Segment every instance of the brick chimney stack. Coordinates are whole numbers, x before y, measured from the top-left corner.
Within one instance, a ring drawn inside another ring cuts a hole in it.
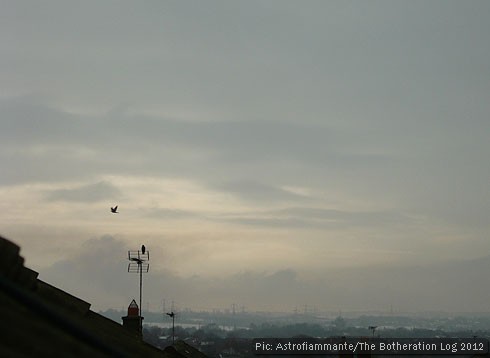
[[[142,325],[143,317],[140,316],[139,312],[139,308],[135,300],[133,299],[128,308],[127,316],[123,317],[122,318],[123,322],[123,326],[127,329],[135,333],[139,336],[143,335],[141,329]]]

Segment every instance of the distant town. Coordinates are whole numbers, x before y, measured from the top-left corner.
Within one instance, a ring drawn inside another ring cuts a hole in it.
[[[143,312],[144,320],[143,337],[145,341],[159,348],[163,348],[171,344],[172,339],[185,341],[209,356],[253,356],[250,350],[252,338],[278,338],[301,337],[375,337],[398,338],[472,338],[476,337],[490,338],[490,313],[469,313],[453,314],[441,312],[408,313],[400,314],[391,313],[335,312],[296,311],[292,313],[262,312],[249,312],[233,307],[211,311],[195,311],[188,309],[177,312],[175,316],[175,326],[172,332],[172,319],[162,312]],[[99,313],[118,322],[127,312],[111,309]]]

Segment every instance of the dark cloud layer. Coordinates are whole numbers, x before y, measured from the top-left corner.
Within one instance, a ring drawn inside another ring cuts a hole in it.
[[[87,174],[116,173],[137,175],[154,174],[169,174],[211,175],[217,170],[222,173],[226,164],[230,169],[242,166],[248,162],[262,162],[279,160],[285,156],[296,162],[310,161],[322,153],[326,159],[328,147],[324,137],[328,135],[325,129],[278,122],[188,122],[166,118],[136,117],[124,114],[94,117],[70,114],[44,106],[17,100],[13,103],[4,101],[0,107],[2,118],[0,136],[6,164],[10,166],[1,178],[4,183],[40,180],[49,180],[53,177],[65,178],[79,177],[83,171]],[[43,165],[47,166],[43,172],[35,169]],[[37,179],[34,173],[25,172],[31,169],[37,172]],[[205,164],[198,155],[205,155]],[[204,165],[214,170],[204,170]],[[185,153],[190,153],[191,157],[187,157]]]
[[[163,297],[174,300],[181,307],[192,307],[211,308],[227,306],[234,301],[247,306],[264,308],[279,307],[292,310],[294,306],[306,304],[324,309],[361,309],[387,310],[391,305],[398,310],[413,311],[436,310],[451,310],[457,312],[472,310],[485,310],[489,283],[487,272],[490,268],[490,259],[486,257],[476,260],[464,260],[432,265],[418,266],[349,269],[325,271],[314,279],[301,277],[293,268],[271,272],[249,271],[229,275],[219,279],[202,276],[181,277],[169,271],[151,270],[145,277],[145,300],[158,303]],[[79,255],[56,263],[41,272],[41,278],[62,287],[99,307],[116,307],[137,293],[136,277],[127,274],[124,256],[128,249],[125,243],[109,236],[85,241]],[[159,252],[152,252],[152,261],[159,260]]]

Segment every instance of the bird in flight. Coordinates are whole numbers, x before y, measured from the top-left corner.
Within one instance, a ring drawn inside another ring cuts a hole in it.
[[[118,213],[117,208],[119,207],[116,205],[115,207],[111,207],[111,213]]]

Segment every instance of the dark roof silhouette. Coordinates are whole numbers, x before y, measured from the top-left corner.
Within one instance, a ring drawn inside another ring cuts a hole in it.
[[[0,236],[0,310],[2,334],[0,336],[0,357],[29,357],[52,356],[87,357],[177,357],[188,356],[185,352],[200,352],[184,343],[185,350],[177,354],[171,349],[164,351],[144,342],[138,334],[130,331],[120,324],[90,310],[90,304],[74,296],[38,279],[38,273],[24,266],[24,259],[19,255],[20,247]]]

